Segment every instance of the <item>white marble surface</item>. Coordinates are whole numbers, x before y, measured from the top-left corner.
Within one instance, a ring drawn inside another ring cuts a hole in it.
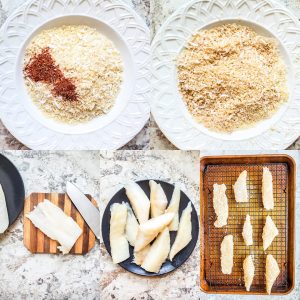
[[[153,179],[160,179],[172,183],[178,183],[180,187],[189,197],[193,202],[199,213],[199,151],[188,152],[174,151],[135,151],[107,152],[101,151],[101,168],[100,191],[101,195],[100,210],[103,212],[108,202],[114,194],[130,180]],[[199,293],[199,241],[190,258],[177,270],[167,275],[156,278],[150,278],[138,276],[130,273],[124,270],[118,265],[113,265],[109,255],[104,246],[103,242],[100,243],[101,253],[101,276],[100,280],[101,292],[101,299],[105,300],[109,299],[136,300],[149,300],[198,299]]]
[[[23,246],[23,212],[18,219],[8,230],[5,234],[0,236],[0,300],[21,299],[99,299],[100,260],[99,244],[96,240],[96,246],[86,255],[64,255],[32,254]],[[99,152],[43,152],[21,151],[5,151],[1,153],[13,162],[20,172],[25,186],[25,195],[35,192],[64,192],[66,182],[70,181],[76,184],[84,192],[93,195],[95,199],[99,199]]]
[[[122,149],[128,149],[135,150],[148,149],[150,142],[150,136],[149,121],[137,136],[130,141],[129,143],[122,147]],[[9,149],[14,150],[27,149],[27,147],[25,146],[12,136],[0,120],[0,149]],[[121,0],[134,9],[137,13],[145,22],[150,27],[150,0]],[[0,27],[4,23],[7,17],[18,7],[24,3],[24,0],[0,0]]]

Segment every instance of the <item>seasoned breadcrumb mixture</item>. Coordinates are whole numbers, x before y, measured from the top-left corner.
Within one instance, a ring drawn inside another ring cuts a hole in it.
[[[62,26],[43,31],[33,38],[26,50],[25,56],[24,67],[29,62],[31,58],[40,53],[46,48],[50,48],[51,55],[63,73],[65,77],[71,79],[76,87],[76,92],[78,96],[78,101],[67,101],[59,96],[55,96],[51,93],[52,87],[42,82],[34,82],[24,74],[26,87],[34,103],[44,112],[49,116],[60,121],[68,123],[75,123],[84,122],[108,113],[112,107],[119,92],[122,81],[123,71],[123,63],[119,52],[111,41],[101,34],[96,29],[83,25],[73,25],[71,26]]]
[[[199,31],[193,35],[177,58],[177,72],[179,88],[188,109],[195,119],[209,129],[220,132],[232,132],[238,129],[250,127],[259,121],[270,117],[282,104],[288,100],[288,92],[285,66],[282,60],[275,40],[256,34],[251,28],[233,23],[220,26],[211,29]]]

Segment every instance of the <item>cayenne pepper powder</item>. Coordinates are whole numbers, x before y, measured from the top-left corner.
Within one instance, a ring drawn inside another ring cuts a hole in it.
[[[78,95],[76,92],[76,87],[73,83],[71,79],[66,78],[63,73],[55,62],[50,52],[50,47],[45,47],[47,48],[42,49],[41,53],[37,54],[33,56],[25,67],[24,71],[25,71],[27,77],[36,82],[42,82],[47,84],[51,84],[54,86],[52,92],[54,96],[60,96],[64,99],[70,101],[78,101]]]

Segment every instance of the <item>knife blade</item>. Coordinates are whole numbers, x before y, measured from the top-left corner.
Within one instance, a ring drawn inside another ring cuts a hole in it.
[[[79,188],[70,182],[67,182],[66,189],[68,195],[75,206],[97,238],[100,239],[100,212],[84,194]]]

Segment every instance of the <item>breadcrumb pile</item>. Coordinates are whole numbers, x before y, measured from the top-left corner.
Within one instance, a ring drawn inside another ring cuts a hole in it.
[[[238,129],[251,127],[256,123],[273,115],[283,103],[288,101],[288,92],[285,66],[281,58],[277,44],[274,39],[261,36],[246,26],[231,23],[204,30],[199,31],[193,35],[177,58],[177,72],[179,89],[187,106],[189,111],[198,122],[213,131],[230,133]]]
[[[107,114],[114,104],[119,92],[121,86],[123,74],[123,62],[120,54],[112,42],[94,28],[83,25],[73,25],[71,26],[62,26],[43,31],[33,38],[27,48],[25,53],[24,66],[26,66],[31,58],[48,48],[55,62],[66,78],[71,79],[76,87],[76,93],[78,96],[78,101],[66,101],[61,97],[52,94],[53,86],[40,82],[34,82],[24,73],[25,84],[33,102],[45,113],[50,117],[66,123],[81,123],[102,115]]]

